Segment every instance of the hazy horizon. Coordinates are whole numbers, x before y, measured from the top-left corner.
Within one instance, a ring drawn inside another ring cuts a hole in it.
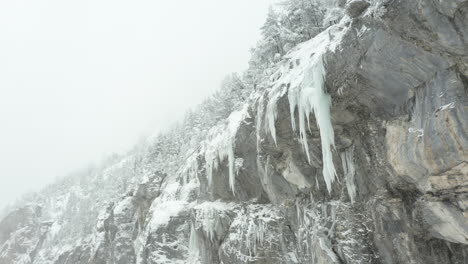
[[[0,151],[0,209],[29,191],[36,191],[55,180],[113,153],[122,153],[133,147],[139,140],[171,124],[182,117],[187,109],[196,105],[218,88],[222,80],[228,73],[245,70],[250,54],[249,49],[254,46],[260,35],[259,30],[265,19],[268,7],[274,0],[222,2],[211,0],[192,2],[173,1],[155,2],[144,0],[133,2],[103,0],[74,2],[26,0],[0,3]]]

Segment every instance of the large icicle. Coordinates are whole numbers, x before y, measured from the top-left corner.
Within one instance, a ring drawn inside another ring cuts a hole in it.
[[[302,44],[292,52],[285,57],[289,60],[284,61],[277,73],[273,75],[272,80],[274,84],[273,88],[268,92],[269,101],[266,108],[265,121],[265,128],[267,132],[269,131],[275,143],[277,142],[275,123],[277,116],[277,102],[280,97],[287,93],[290,106],[291,122],[293,130],[296,130],[295,114],[296,108],[299,116],[299,130],[301,143],[310,163],[310,157],[306,131],[309,127],[309,117],[313,112],[319,129],[321,140],[323,167],[323,175],[328,191],[331,192],[331,186],[335,179],[336,173],[333,161],[332,148],[334,148],[334,133],[331,121],[330,109],[331,105],[331,96],[325,92],[324,79],[326,73],[323,58],[327,51],[334,51],[339,44],[346,30],[339,30],[341,25],[335,25],[321,33],[311,40]]]

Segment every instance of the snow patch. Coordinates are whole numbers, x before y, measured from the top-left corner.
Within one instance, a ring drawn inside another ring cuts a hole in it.
[[[438,108],[437,111],[442,111],[450,109],[454,109],[455,107],[455,102],[451,102],[451,103],[444,105]]]
[[[411,127],[408,130],[409,133],[415,133],[419,134],[416,136],[419,138],[424,136],[424,129],[419,129]]]

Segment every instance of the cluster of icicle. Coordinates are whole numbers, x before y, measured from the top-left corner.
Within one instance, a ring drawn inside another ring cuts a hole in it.
[[[245,243],[248,250],[250,256],[256,256],[257,254],[257,246],[259,246],[263,247],[263,246],[265,239],[266,226],[264,222],[260,220],[256,222],[252,220],[249,223],[247,231]]]
[[[275,143],[277,144],[275,122],[277,118],[277,103],[278,99],[287,94],[290,106],[291,124],[294,131],[296,131],[297,127],[295,119],[295,112],[297,108],[299,119],[299,130],[301,143],[310,163],[309,147],[307,140],[307,129],[310,129],[310,115],[314,113],[320,133],[322,150],[323,166],[323,175],[328,191],[331,192],[331,186],[335,179],[336,173],[332,157],[332,148],[334,148],[334,133],[331,121],[330,109],[331,105],[331,96],[325,92],[324,81],[326,72],[324,65],[324,56],[327,51],[335,51],[341,40],[344,31],[338,31],[336,26],[332,26],[311,40],[300,45],[292,52],[285,57],[289,60],[284,61],[280,68],[272,77],[272,81],[274,85],[267,95],[269,99],[266,109],[265,118],[265,130],[270,133]]]
[[[334,234],[334,230],[337,218],[337,210],[340,205],[340,201],[335,201],[325,204],[318,204],[307,202],[313,206],[309,208],[303,204],[296,200],[296,205],[297,219],[299,226],[297,233],[298,240],[303,246],[298,248],[298,253],[310,260],[313,263],[338,263],[338,258],[332,249],[331,238]]]
[[[221,162],[227,157],[228,158],[229,176],[229,185],[233,194],[235,193],[235,158],[234,154],[235,140],[235,136],[242,121],[248,116],[247,105],[246,105],[240,110],[232,113],[229,117],[226,124],[219,125],[211,129],[207,139],[203,145],[203,151],[205,155],[207,177],[208,179],[208,184],[211,188],[213,180],[213,170],[216,170]]]

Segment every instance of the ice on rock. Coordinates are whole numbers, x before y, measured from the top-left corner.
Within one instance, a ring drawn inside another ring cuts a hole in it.
[[[164,190],[159,197],[156,198],[151,205],[150,210],[150,214],[154,216],[149,223],[149,227],[153,230],[157,230],[161,226],[167,225],[171,219],[171,218],[176,216],[181,212],[186,209],[189,204],[189,198],[187,194],[193,189],[197,188],[199,186],[189,184],[185,185],[181,185],[176,179],[170,179],[164,187]]]
[[[235,170],[235,174],[238,175],[239,171],[242,167],[244,163],[244,159],[242,158],[236,158],[234,164]]]
[[[276,145],[277,143],[275,122],[277,118],[277,111],[276,106],[279,95],[275,96],[272,96],[266,107],[265,125],[265,129],[268,134],[269,131],[271,135]]]
[[[257,254],[257,246],[263,246],[265,237],[265,233],[266,229],[265,224],[263,221],[259,221],[256,223],[255,221],[251,220],[249,223],[247,231],[246,240],[246,245],[250,256],[256,256]]]
[[[354,146],[352,146],[345,151],[341,153],[341,157],[343,169],[343,171],[345,178],[348,193],[351,203],[354,203],[356,195],[356,189],[354,177],[355,177],[354,156]]]
[[[260,132],[261,134],[262,123],[264,116],[264,96],[261,96],[259,100],[258,99],[257,110],[256,131],[257,147],[257,152],[259,152],[260,148],[261,137]]]
[[[299,227],[297,231],[297,237],[298,241],[302,241],[302,246],[297,249],[300,254],[305,256],[310,262],[306,263],[339,263],[338,258],[334,252],[332,247],[331,238],[333,238],[335,232],[334,227],[337,220],[337,216],[338,210],[341,204],[339,201],[332,201],[325,203],[316,203],[310,200],[306,200],[302,201],[296,200],[296,204],[297,220]]]
[[[220,202],[222,201],[215,201],[213,202],[205,202],[197,205],[193,207],[196,211],[196,217],[197,221],[201,222],[202,228],[211,241],[215,240],[217,226],[219,223],[220,215],[224,213],[224,211],[231,209],[235,204]]]
[[[203,150],[201,151],[205,153],[206,168],[208,181],[208,185],[212,187],[213,175],[213,170],[217,170],[219,163],[228,158],[229,176],[229,185],[233,194],[235,193],[235,158],[234,154],[235,140],[235,136],[240,125],[245,118],[248,117],[247,104],[240,110],[232,113],[227,120],[227,124],[223,124],[216,126],[209,131],[207,139],[203,142]]]
[[[277,116],[277,103],[278,99],[287,93],[290,107],[291,121],[293,130],[297,129],[295,118],[296,109],[299,116],[299,131],[301,143],[310,163],[310,157],[306,131],[309,127],[309,117],[313,112],[320,132],[323,163],[323,174],[328,191],[331,192],[331,186],[335,179],[336,173],[332,157],[332,148],[334,148],[334,133],[331,121],[330,109],[331,105],[331,99],[330,95],[326,93],[324,85],[325,71],[323,56],[329,51],[334,52],[340,43],[345,30],[340,30],[340,25],[334,25],[321,33],[311,40],[304,43],[285,57],[291,61],[300,63],[293,63],[293,68],[289,62],[283,63],[275,76],[280,76],[274,83],[272,89],[268,92],[269,101],[266,107],[265,124],[266,131],[270,133],[276,145],[277,142],[275,123]]]
[[[190,180],[194,179],[198,179],[198,172],[199,170],[197,157],[199,153],[195,151],[191,151],[191,155],[187,158],[186,159],[184,165],[179,172],[179,175],[183,176],[184,184],[187,184]]]
[[[192,223],[191,225],[191,229],[189,241],[189,252],[188,263],[191,264],[195,264],[199,263],[199,251],[200,253],[198,238],[197,232],[194,225]]]
[[[444,105],[438,108],[437,111],[444,111],[448,109],[454,109],[455,107],[455,102],[451,102],[451,103]]]
[[[420,138],[424,136],[424,129],[421,128],[421,129],[416,128],[412,127],[411,126],[408,130],[409,133],[416,133],[418,138]]]

